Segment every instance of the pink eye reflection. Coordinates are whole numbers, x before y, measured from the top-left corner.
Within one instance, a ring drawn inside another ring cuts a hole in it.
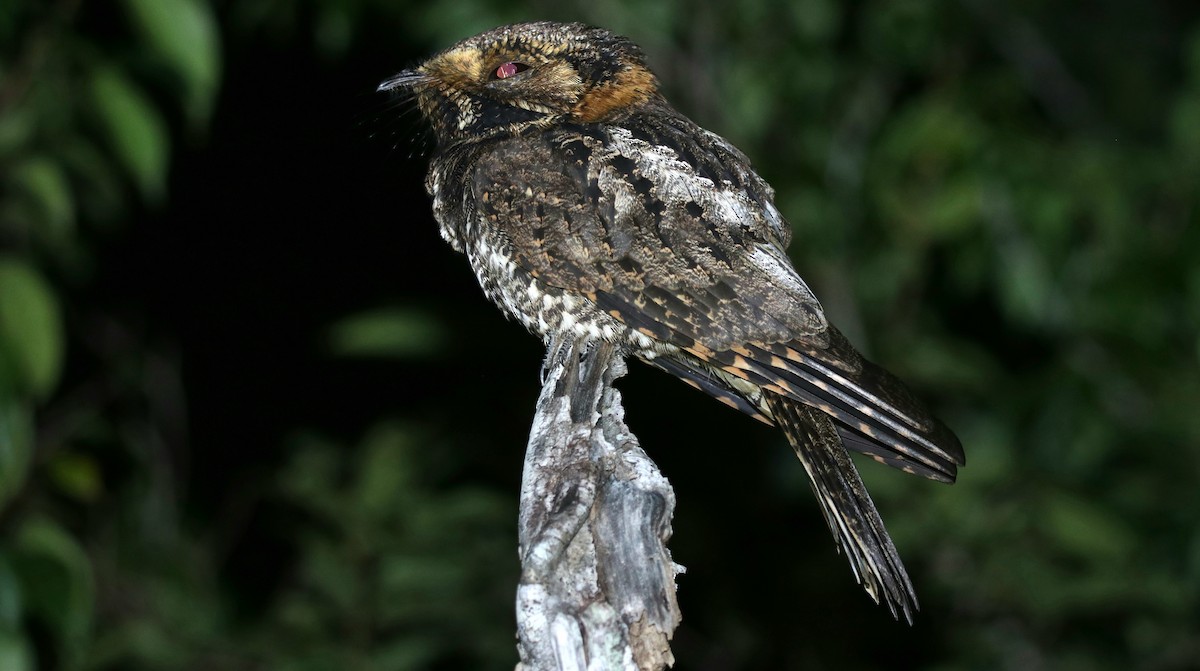
[[[501,65],[495,70],[494,75],[496,79],[505,79],[525,70],[530,66],[524,64],[515,62],[508,62]]]

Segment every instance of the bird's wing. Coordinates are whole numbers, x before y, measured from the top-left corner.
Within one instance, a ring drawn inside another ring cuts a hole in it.
[[[821,306],[789,262],[772,231],[779,226],[775,208],[735,181],[713,179],[717,171],[698,166],[704,145],[678,149],[640,139],[619,128],[602,133],[564,130],[502,142],[476,163],[471,184],[479,225],[494,227],[507,239],[512,260],[542,283],[583,296],[616,319],[656,341],[672,344],[705,365],[705,376],[713,367],[765,390],[816,406],[836,419],[848,446],[893,466],[941,480],[952,480],[963,453],[957,439],[922,407],[896,378],[865,361],[826,320]]]
[[[499,229],[510,240],[513,260],[544,283],[584,295],[652,338],[673,343],[693,341],[716,351],[747,342],[784,342],[800,337],[821,338],[827,326],[820,304],[790,265],[784,253],[767,240],[767,220],[778,213],[764,208],[743,190],[714,183],[666,149],[623,135],[616,129],[603,141],[587,135],[559,132],[507,141],[479,160],[474,171],[473,190],[482,223]]]

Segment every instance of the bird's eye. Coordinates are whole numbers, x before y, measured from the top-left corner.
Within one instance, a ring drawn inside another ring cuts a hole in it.
[[[514,62],[506,62],[498,67],[493,74],[494,79],[506,79],[530,68],[525,63]]]

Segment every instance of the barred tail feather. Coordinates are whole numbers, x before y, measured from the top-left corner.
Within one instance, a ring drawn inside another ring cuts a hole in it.
[[[841,551],[846,554],[857,580],[878,604],[882,599],[897,620],[902,616],[910,624],[919,605],[910,579],[875,507],[863,484],[832,419],[820,410],[795,400],[772,393],[766,393],[763,398],[775,421],[783,430],[808,474],[812,488],[828,525]]]

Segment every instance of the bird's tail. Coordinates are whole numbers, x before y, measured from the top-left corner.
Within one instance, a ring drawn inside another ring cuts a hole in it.
[[[902,616],[910,624],[919,605],[910,579],[832,419],[822,411],[795,400],[769,392],[764,394],[764,399],[776,423],[782,428],[806,471],[818,503],[840,549],[847,557],[858,581],[878,604],[882,598],[896,619]]]

